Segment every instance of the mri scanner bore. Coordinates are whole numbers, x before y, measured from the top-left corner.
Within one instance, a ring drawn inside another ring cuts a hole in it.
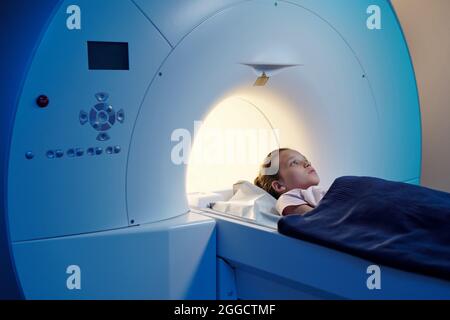
[[[420,187],[421,161],[421,120],[415,75],[402,30],[389,0],[292,0],[288,1],[246,0],[149,1],[145,0],[43,0],[25,6],[35,14],[26,20],[22,1],[7,2],[13,19],[1,23],[25,22],[16,31],[17,40],[11,43],[6,73],[11,75],[4,94],[10,108],[2,108],[2,212],[0,241],[2,297],[34,299],[347,299],[450,298],[448,237],[445,232],[450,217],[448,194]],[[318,179],[304,184],[304,174],[313,174],[310,162],[320,175],[320,185],[325,190],[313,204],[307,193],[309,187],[317,187]],[[277,209],[277,196],[284,200],[289,192],[291,214],[284,216]],[[281,157],[266,157],[273,151]]]

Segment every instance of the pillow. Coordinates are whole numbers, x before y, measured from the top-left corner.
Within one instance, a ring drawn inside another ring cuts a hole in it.
[[[274,197],[259,187],[248,181],[240,180],[233,185],[233,196],[227,201],[219,201],[215,202],[212,208],[217,211],[252,220],[256,222],[276,228],[276,224],[280,216],[275,208],[276,200]]]

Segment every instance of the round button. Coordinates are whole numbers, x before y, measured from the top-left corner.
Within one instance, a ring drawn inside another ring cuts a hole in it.
[[[34,158],[34,156],[33,152],[29,151],[25,154],[26,159],[30,160]]]
[[[91,156],[95,154],[95,152],[94,148],[90,147],[92,148],[88,148],[87,150],[87,154]]]
[[[109,98],[109,94],[105,92],[100,92],[96,94],[95,95],[95,96],[97,100],[97,101],[101,102],[105,102]]]
[[[117,145],[117,146],[114,147],[114,153],[117,153],[115,154],[120,153],[121,149],[121,147]]]
[[[117,114],[117,121],[120,121],[118,122],[123,123],[125,119],[125,113],[123,109],[122,109],[118,111]]]
[[[51,150],[48,150],[46,154],[47,158],[52,159],[56,158],[55,157],[55,152]]]
[[[40,95],[36,100],[37,105],[41,108],[44,108],[48,106],[49,102],[49,98],[45,95]]]
[[[61,150],[57,150],[56,149],[55,154],[57,158],[62,158],[64,154],[65,153]]]
[[[106,141],[110,139],[109,135],[108,134],[103,132],[103,133],[98,134],[97,136],[97,140],[100,141]]]
[[[79,157],[84,155],[84,150],[80,148],[77,148],[76,151],[76,156],[77,156]]]
[[[81,125],[83,125],[87,123],[88,121],[88,114],[84,111],[80,111],[79,116],[79,120]]]
[[[104,150],[100,147],[98,147],[95,149],[95,152],[97,155],[101,155],[103,151]]]
[[[98,114],[98,116],[99,122],[103,123],[107,121],[108,121],[108,114],[104,111],[100,111]]]
[[[100,131],[106,131],[110,129],[114,123],[115,120],[113,114],[108,113],[108,106],[105,104],[100,103],[90,110],[89,117],[89,121],[91,125],[95,130]]]
[[[75,150],[74,149],[70,149],[67,151],[67,155],[70,157],[74,157],[75,155]]]
[[[112,154],[113,152],[113,148],[110,146],[106,148],[106,153],[108,154]]]

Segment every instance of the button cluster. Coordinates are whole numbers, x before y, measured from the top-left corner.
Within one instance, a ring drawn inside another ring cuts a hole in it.
[[[115,154],[119,154],[121,152],[121,148],[119,145],[109,146],[104,149],[101,147],[90,147],[86,149],[80,148],[69,148],[65,153],[62,149],[48,150],[44,155],[49,159],[56,159],[63,158],[65,154],[67,157],[72,158],[81,157],[85,155],[92,156],[101,155],[105,153],[109,155]],[[25,154],[25,158],[29,160],[34,159],[35,155],[32,151],[27,151]]]
[[[125,112],[122,108],[118,111],[116,113],[114,109],[107,101],[110,95],[104,92],[102,93],[97,93],[95,96],[98,103],[93,106],[88,112],[83,110],[79,111],[79,121],[81,125],[90,124],[92,128],[98,132],[96,139],[99,141],[106,141],[110,139],[110,135],[106,131],[110,130],[116,122],[123,124],[125,120]]]

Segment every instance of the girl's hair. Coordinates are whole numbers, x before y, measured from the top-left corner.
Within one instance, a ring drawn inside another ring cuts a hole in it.
[[[274,150],[267,155],[265,159],[263,164],[261,165],[260,170],[258,176],[254,180],[254,184],[259,187],[263,189],[273,196],[274,198],[279,199],[280,194],[274,190],[272,186],[272,182],[280,179],[279,169],[275,171],[277,173],[265,175],[265,169],[271,167],[274,156],[278,156],[278,159],[275,161],[279,161],[279,156],[282,151],[292,150],[288,148],[280,148]]]

